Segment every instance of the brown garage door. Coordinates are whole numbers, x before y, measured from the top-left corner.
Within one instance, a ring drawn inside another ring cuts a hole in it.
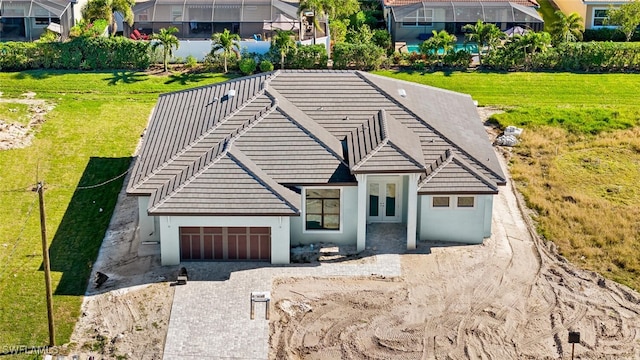
[[[270,261],[271,230],[270,227],[180,227],[180,248],[181,260],[187,261],[216,260],[257,260]]]

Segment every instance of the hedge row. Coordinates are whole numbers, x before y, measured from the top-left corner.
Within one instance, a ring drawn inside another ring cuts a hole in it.
[[[532,54],[514,53],[504,48],[493,52],[482,61],[487,67],[499,70],[555,70],[570,71],[613,72],[640,71],[640,43],[592,42],[579,42],[577,43],[566,43]]]
[[[94,38],[80,37],[67,42],[12,42],[0,43],[0,71],[19,71],[38,68],[95,70],[112,69],[147,69],[150,64],[150,46],[148,42],[135,41],[122,37],[106,38],[102,37]]]

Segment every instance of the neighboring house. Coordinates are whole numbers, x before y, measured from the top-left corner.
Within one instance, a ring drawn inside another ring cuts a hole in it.
[[[173,265],[185,260],[263,260],[278,264],[288,263],[291,245],[327,242],[365,249],[368,223],[386,222],[406,224],[408,250],[416,248],[416,239],[478,244],[491,235],[492,203],[498,189],[506,180],[470,96],[445,90],[356,71],[305,71],[285,70],[245,77],[217,84],[161,95],[150,119],[127,189],[128,195],[139,197],[139,235],[142,241],[159,241],[162,264]]]
[[[229,0],[147,0],[145,1],[138,1],[134,7],[134,22],[133,29],[126,26],[125,35],[129,36],[132,30],[136,29],[145,34],[158,33],[159,29],[173,26],[178,28],[177,37],[181,39],[210,39],[212,34],[222,32],[226,29],[233,33],[238,34],[243,38],[261,38],[264,33],[265,22],[277,19],[279,15],[283,15],[290,19],[298,19],[297,6],[278,0],[249,0],[245,1]],[[286,23],[274,25],[283,27],[293,24]]]
[[[597,29],[607,27],[606,23],[607,11],[612,7],[618,7],[623,4],[630,2],[632,0],[582,0],[585,8],[584,12],[585,26],[586,29]]]
[[[383,0],[384,11],[388,29],[392,36],[393,42],[419,43],[431,35],[433,30],[445,30],[449,33],[459,35],[463,33],[462,27],[467,24],[474,24],[479,20],[489,23],[494,23],[503,31],[515,26],[519,26],[537,31],[542,30],[544,22],[536,10],[539,6],[535,0],[462,0],[453,1],[431,0]]]
[[[30,41],[37,40],[48,27],[54,31],[59,32],[63,38],[67,37],[70,29],[74,22],[74,7],[79,7],[75,3],[68,0],[0,0],[0,41]]]

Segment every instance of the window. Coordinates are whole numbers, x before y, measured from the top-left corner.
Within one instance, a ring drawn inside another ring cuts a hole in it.
[[[450,205],[450,198],[448,197],[443,197],[439,196],[441,197],[433,197],[433,207],[449,207]]]
[[[327,189],[307,188],[305,191],[305,230],[340,230],[341,189]]]
[[[465,196],[461,196],[457,198],[457,207],[464,208],[470,208],[474,207],[474,197]]]
[[[432,26],[433,16],[433,9],[418,8],[415,13],[409,14],[403,18],[402,25],[404,27],[429,26]]]
[[[36,17],[35,20],[35,25],[40,26],[48,26],[51,22],[51,18],[47,17]]]
[[[606,9],[594,9],[593,18],[593,26],[607,26],[606,22],[608,10]]]

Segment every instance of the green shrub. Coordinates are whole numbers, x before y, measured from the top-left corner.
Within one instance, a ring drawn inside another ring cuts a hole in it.
[[[320,44],[314,45],[298,46],[291,55],[286,57],[288,61],[286,65],[287,68],[298,69],[321,69],[327,67],[328,57],[325,46]]]
[[[186,58],[185,64],[184,64],[186,68],[191,69],[196,67],[198,62],[197,63],[197,59],[192,55],[188,55]]]
[[[256,69],[257,65],[256,61],[252,58],[243,58],[239,61],[238,65],[241,72],[245,75],[249,75],[253,73]]]
[[[269,72],[274,70],[274,66],[272,62],[268,60],[262,60],[260,63],[260,71],[263,72]]]
[[[103,38],[78,37],[62,43],[54,42],[14,42],[0,43],[0,69],[7,71],[19,71],[39,68],[97,70],[110,69],[146,69],[149,65],[149,43],[131,40],[123,37]]]
[[[338,43],[334,45],[333,56],[333,67],[336,69],[345,69],[352,68],[362,70],[369,70],[378,69],[384,61],[385,50],[373,44],[369,43],[356,44],[348,43]]]

